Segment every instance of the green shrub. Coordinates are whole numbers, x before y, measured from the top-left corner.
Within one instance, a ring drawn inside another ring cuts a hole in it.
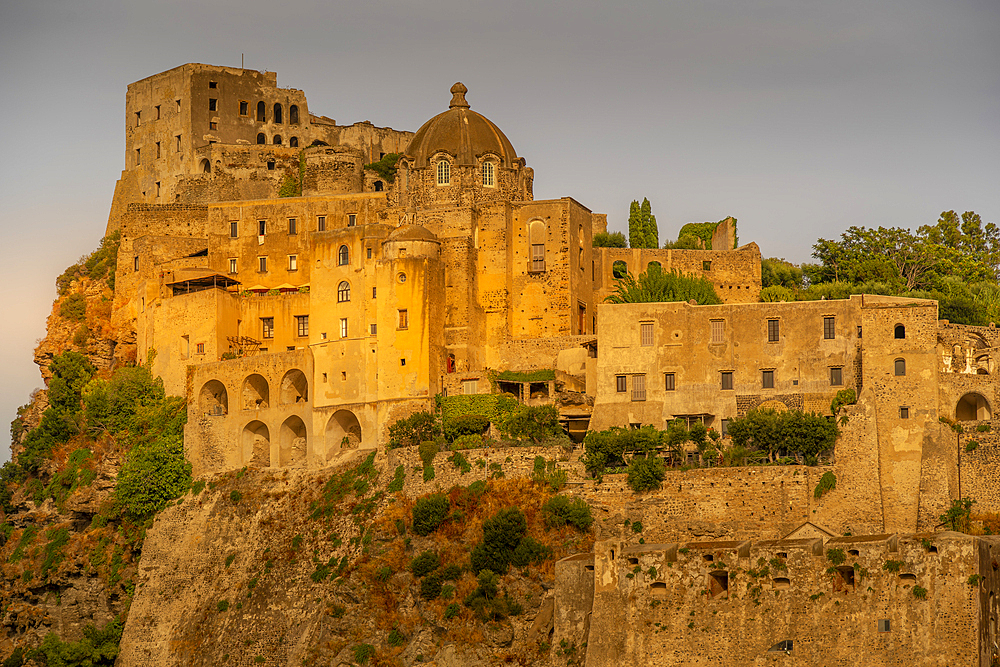
[[[69,535],[67,527],[61,528],[51,528],[45,533],[49,540],[44,549],[44,560],[41,569],[41,577],[44,581],[50,571],[58,567],[64,558],[65,554],[63,552],[64,548],[69,541]]]
[[[456,468],[460,469],[463,475],[471,471],[471,466],[465,456],[460,452],[456,450],[448,459]]]
[[[375,648],[370,644],[363,643],[355,646],[352,650],[355,662],[359,664],[366,664],[375,654]]]
[[[388,183],[393,183],[397,172],[396,165],[401,156],[399,153],[391,153],[384,155],[379,161],[363,165],[364,169],[373,171],[376,173]]]
[[[375,577],[377,581],[382,582],[386,582],[392,577],[393,571],[390,567],[386,566],[381,566],[375,573]]]
[[[580,530],[585,531],[592,525],[593,519],[589,505],[582,498],[575,498],[571,499],[563,495],[558,495],[552,497],[542,505],[546,527],[554,528],[569,524]]]
[[[843,549],[833,548],[826,551],[827,560],[832,563],[833,566],[838,566],[844,563],[847,558]]]
[[[558,469],[554,459],[547,462],[543,456],[536,456],[534,460],[532,476],[532,480],[536,483],[547,486],[553,491],[557,491],[565,485],[568,478],[566,471]]]
[[[922,600],[926,598],[928,591],[927,589],[922,587],[918,585],[915,585],[912,590],[913,595],[917,598]]]
[[[432,481],[435,477],[435,470],[432,464],[427,466],[423,467],[423,481],[426,483]]]
[[[25,527],[15,548],[8,560],[9,563],[16,563],[23,559],[26,550],[31,544],[37,536],[38,532],[38,527],[34,524],[30,524]]]
[[[191,493],[196,496],[200,494],[205,487],[206,483],[205,480],[197,480],[192,483],[191,488]]]
[[[979,446],[979,442],[975,440],[969,440],[965,446],[965,452],[969,453],[975,451]]]
[[[420,593],[421,597],[427,600],[433,600],[438,598],[442,589],[442,579],[440,573],[433,572],[426,575],[422,580]]]
[[[229,604],[228,600],[223,599],[217,602],[217,608],[218,612],[224,612],[228,610]]]
[[[848,388],[838,391],[831,403],[830,410],[833,415],[837,415],[842,406],[855,404],[857,400],[855,389]]]
[[[991,429],[991,424],[986,423],[982,423],[977,425],[976,430],[979,432],[989,432]]]
[[[661,483],[665,476],[665,465],[662,459],[654,455],[635,456],[629,463],[627,481],[630,488],[636,493],[659,489]]]
[[[826,471],[821,477],[814,491],[814,498],[820,498],[827,492],[834,489],[836,486],[836,475],[831,471]]]
[[[74,321],[84,321],[86,318],[86,300],[83,294],[79,293],[73,293],[66,297],[60,305],[59,313],[62,318]]]
[[[527,529],[526,518],[518,507],[510,507],[501,510],[483,523],[483,540],[475,546],[471,554],[471,566],[474,573],[479,573],[485,569],[498,574],[505,574],[509,567],[511,556],[518,546]]]
[[[396,467],[393,479],[390,482],[387,488],[388,492],[393,493],[401,492],[403,489],[405,477],[405,466],[401,464]]]
[[[428,535],[438,528],[447,516],[450,508],[448,497],[441,493],[435,493],[417,500],[412,509],[413,524],[413,531],[419,535],[424,536]]]
[[[238,504],[242,498],[242,494],[238,490],[234,489],[230,493],[230,499],[234,504]]]
[[[499,429],[505,437],[515,440],[526,440],[536,444],[546,439],[564,433],[559,421],[559,414],[557,409],[551,405],[541,406],[521,406],[504,417],[499,425]]]
[[[553,556],[553,552],[551,548],[539,542],[529,535],[525,535],[521,540],[517,547],[511,555],[510,560],[511,564],[517,567],[525,567],[530,564],[539,564],[549,559]]]
[[[416,446],[425,441],[433,440],[435,436],[439,434],[440,430],[436,414],[425,411],[415,413],[404,419],[396,421],[389,429],[389,448],[407,447]]]
[[[507,394],[460,394],[452,396],[439,397],[438,401],[442,414],[442,419],[446,422],[464,415],[480,415],[486,417],[492,423],[498,425],[505,416],[517,408],[520,404],[517,398]]]
[[[456,603],[450,603],[446,608],[444,614],[444,618],[449,620],[457,616],[460,610],[460,606]]]
[[[451,563],[442,567],[440,572],[442,580],[447,581],[456,581],[461,577],[463,570],[458,564]]]
[[[390,632],[387,639],[387,643],[391,646],[395,647],[402,646],[405,642],[406,636],[397,629],[399,628],[393,628]]]
[[[54,633],[47,634],[39,647],[28,651],[24,654],[25,658],[50,667],[112,667],[118,655],[123,625],[118,619],[114,619],[98,630],[94,625],[88,625],[83,628],[83,637],[77,642],[64,642]]]
[[[516,602],[506,593],[500,597],[498,586],[499,578],[497,574],[489,570],[484,570],[478,574],[478,586],[465,599],[463,603],[466,607],[470,608],[481,622],[500,621],[510,615],[519,615],[523,610],[522,606]]]
[[[430,440],[420,442],[418,449],[419,455],[424,467],[430,466],[432,463],[435,456],[439,451],[439,446],[435,441]]]
[[[234,561],[236,557],[236,553],[231,553],[226,557],[225,562],[225,568],[229,568]]]
[[[468,414],[455,417],[445,422],[444,427],[444,434],[447,441],[452,442],[458,438],[463,436],[474,435],[481,435],[490,427],[490,419],[483,415]]]
[[[454,450],[479,449],[484,447],[485,443],[485,439],[482,435],[473,434],[457,437],[451,445],[451,449]]]
[[[774,285],[763,288],[759,294],[761,302],[789,302],[795,300],[795,296],[791,289],[778,285]]]
[[[436,552],[428,550],[423,552],[412,560],[409,568],[415,577],[422,577],[437,569],[440,565],[440,561]]]

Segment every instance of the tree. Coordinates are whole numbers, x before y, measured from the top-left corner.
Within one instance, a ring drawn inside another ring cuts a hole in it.
[[[694,300],[700,305],[717,304],[721,303],[711,282],[704,278],[683,275],[673,271],[665,272],[656,264],[651,264],[646,271],[640,274],[637,280],[627,273],[624,278],[616,279],[616,291],[608,296],[605,300],[610,303],[634,303],[687,301]]]
[[[769,258],[761,260],[762,287],[779,286],[792,290],[801,289],[803,280],[803,269],[781,258]]]
[[[633,248],[645,248],[645,230],[642,221],[640,207],[638,201],[632,200],[630,207],[628,222],[629,245]]]
[[[656,249],[659,248],[658,233],[655,217],[651,212],[651,206],[648,199],[644,198],[640,208],[640,215],[644,236],[644,245],[640,247]]]
[[[599,232],[593,236],[592,243],[592,247],[627,248],[627,240],[624,234],[620,232]]]

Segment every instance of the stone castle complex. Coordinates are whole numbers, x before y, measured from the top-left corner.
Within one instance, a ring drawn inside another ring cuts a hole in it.
[[[840,301],[759,303],[761,254],[755,242],[737,247],[735,220],[725,219],[697,251],[593,248],[593,234],[606,230],[607,219],[571,198],[534,200],[532,170],[499,128],[469,106],[464,84],[453,85],[449,107],[412,133],[312,115],[303,91],[279,88],[275,74],[191,63],[129,85],[126,95],[126,167],[116,188],[107,231],[121,231],[113,317],[119,330],[134,331],[115,350],[119,359],[149,359],[170,393],[188,396],[185,448],[197,476],[249,466],[322,468],[348,450],[376,448],[394,421],[432,405],[436,394],[491,393],[495,372],[553,370],[558,386],[585,396],[563,417],[593,429],[697,420],[725,434],[728,422],[759,406],[827,413],[838,390],[854,388],[860,400],[848,408],[835,456],[836,491],[816,499],[808,469],[764,467],[752,481],[738,468],[670,476],[661,494],[633,509],[662,544],[599,543],[596,552],[558,564],[554,633],[587,648],[587,664],[990,665],[997,654],[998,541],[944,533],[927,550],[913,533],[933,531],[953,498],[973,497],[979,510],[1000,512],[1000,440],[990,426],[997,401],[998,331],[938,321],[937,302],[864,295]],[[701,307],[684,303],[604,304],[622,270],[637,274],[652,264],[711,280],[724,304]],[[827,591],[829,548],[849,553],[836,589]],[[882,569],[886,560],[908,564],[899,574]],[[964,426],[960,435],[941,419]],[[585,493],[614,493],[591,485]]]

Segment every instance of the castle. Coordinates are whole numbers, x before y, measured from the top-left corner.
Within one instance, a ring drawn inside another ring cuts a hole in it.
[[[386,439],[388,425],[432,404],[435,395],[491,393],[490,373],[552,370],[555,382],[593,400],[583,414],[566,415],[592,428],[652,424],[660,428],[677,417],[725,431],[729,421],[759,406],[829,413],[831,400],[843,388],[855,388],[859,402],[845,410],[835,461],[819,470],[835,473],[838,490],[825,499],[812,499],[814,479],[797,468],[725,469],[669,480],[660,502],[638,508],[660,545],[622,554],[613,547],[576,563],[573,577],[588,579],[592,621],[618,629],[654,618],[640,603],[683,606],[691,602],[679,583],[625,578],[613,549],[647,571],[695,566],[676,554],[698,534],[724,540],[696,548],[751,568],[757,558],[823,553],[823,541],[851,531],[865,536],[934,530],[952,500],[967,496],[978,500],[977,510],[1000,511],[1000,441],[992,427],[997,390],[998,330],[938,321],[937,302],[861,295],[838,301],[760,303],[760,251],[754,242],[737,247],[735,221],[717,224],[702,250],[592,248],[593,235],[606,230],[606,216],[570,198],[533,200],[534,173],[500,129],[470,106],[465,85],[455,83],[448,108],[411,134],[365,123],[344,126],[310,113],[304,92],[278,88],[275,74],[191,63],[129,85],[126,99],[126,167],[116,187],[108,232],[121,231],[113,317],[122,337],[115,354],[123,359],[149,359],[169,392],[188,397],[185,449],[197,476],[243,467],[324,467],[346,449],[374,448]],[[685,303],[603,304],[624,269],[636,275],[652,264],[711,280],[723,304],[705,307]],[[962,584],[940,585],[985,645],[991,635],[996,646],[995,575],[977,598]],[[994,543],[946,540],[966,570],[987,573],[996,569]],[[609,633],[589,654],[601,664],[635,664],[643,648]],[[787,565],[818,581],[818,564],[793,556]],[[801,633],[774,638],[773,664]],[[878,559],[912,538],[880,538]],[[702,655],[724,656],[740,653],[726,644]],[[755,633],[744,603],[738,622]],[[751,545],[752,537],[796,543]],[[691,653],[686,664],[716,664]],[[786,577],[773,578],[774,591],[784,590]],[[796,609],[807,604],[793,585]]]

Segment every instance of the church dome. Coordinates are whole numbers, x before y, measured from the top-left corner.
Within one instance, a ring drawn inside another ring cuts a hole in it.
[[[517,157],[513,147],[501,130],[492,122],[480,114],[470,109],[465,97],[467,89],[462,83],[457,83],[450,89],[453,97],[448,110],[427,121],[415,134],[405,152],[407,156],[415,159],[417,168],[428,166],[430,156],[439,151],[445,151],[455,156],[455,166],[476,166],[478,157],[486,153],[492,153],[500,157],[502,167],[511,168]]]
[[[387,241],[427,241],[438,242],[437,236],[425,227],[420,225],[408,224],[403,224],[391,232],[387,238]]]

